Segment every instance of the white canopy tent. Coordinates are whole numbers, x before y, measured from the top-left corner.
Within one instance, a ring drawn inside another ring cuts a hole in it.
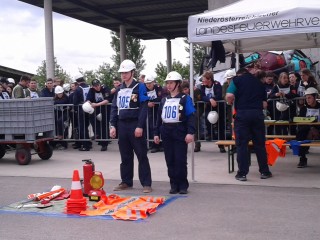
[[[242,0],[218,9],[200,14],[189,16],[188,25],[188,38],[190,43],[204,44],[219,40],[223,41],[226,51],[236,52],[237,50],[242,53],[256,51],[279,50],[285,50],[299,48],[316,48],[320,47],[320,0],[270,0],[266,1],[248,0]]]
[[[242,0],[218,9],[200,14],[189,16],[188,25],[188,38],[190,45],[190,85],[193,86],[193,43],[207,46],[211,46],[211,41],[222,41],[226,51],[238,53],[242,53],[258,51],[283,50],[306,48],[320,48],[320,0],[269,0],[265,1],[251,0]],[[194,181],[194,155],[192,150],[192,178]],[[191,96],[193,96],[193,88],[190,88],[191,92]]]

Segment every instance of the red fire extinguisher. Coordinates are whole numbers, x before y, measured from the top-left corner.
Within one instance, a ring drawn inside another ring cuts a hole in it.
[[[91,159],[84,159],[86,160],[81,160],[86,163],[83,166],[83,194],[86,196],[88,196],[88,194],[92,188],[90,184],[90,180],[93,175],[95,170],[95,166]]]

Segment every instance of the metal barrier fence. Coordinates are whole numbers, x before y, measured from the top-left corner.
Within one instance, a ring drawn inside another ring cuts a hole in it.
[[[77,106],[70,104],[64,104],[62,105],[55,105],[55,118],[56,136],[60,136],[55,140],[72,142],[79,141],[88,141],[92,140],[99,141],[113,141],[118,139],[111,139],[109,136],[109,125],[111,104],[97,108],[93,114],[84,114],[81,105]],[[196,132],[195,139],[197,142],[212,141],[231,139],[232,135],[232,121],[233,115],[231,106],[227,105],[225,101],[218,101],[218,106],[214,108],[204,102],[200,101],[195,103],[196,110]],[[267,112],[270,119],[288,121],[292,121],[293,117],[298,115],[300,109],[304,102],[304,98],[297,98],[290,100],[285,100],[286,104],[288,104],[288,109],[282,112],[278,111],[276,107],[276,103],[280,99],[269,99]],[[146,131],[149,143],[153,141],[153,127],[156,122],[157,111],[157,107],[149,108],[145,131]],[[268,126],[265,134],[272,134],[281,135],[290,134],[295,135],[296,131],[295,126]],[[218,111],[219,119],[216,124],[210,124],[207,120],[207,115],[211,110]]]

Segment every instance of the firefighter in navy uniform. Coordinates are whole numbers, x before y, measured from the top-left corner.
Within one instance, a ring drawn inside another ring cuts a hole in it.
[[[262,82],[251,74],[244,68],[237,71],[237,76],[234,77],[227,90],[226,99],[227,103],[230,105],[234,104],[236,115],[234,122],[235,136],[236,140],[237,154],[238,171],[235,178],[240,181],[247,181],[246,175],[249,173],[249,157],[248,144],[250,140],[252,140],[254,149],[256,154],[259,167],[260,177],[262,179],[266,179],[272,177],[272,176],[267,163],[267,154],[265,144],[265,130],[263,109],[267,107],[267,94],[264,86]]]
[[[134,152],[136,155],[139,163],[138,170],[140,183],[143,187],[143,193],[148,193],[152,192],[151,184],[152,184],[150,164],[147,155],[147,142],[145,129],[148,107],[148,98],[146,88],[144,83],[140,83],[133,78],[136,67],[134,63],[130,60],[127,59],[122,62],[118,71],[121,73],[122,84],[117,89],[111,105],[110,128],[110,137],[115,138],[118,132],[118,142],[121,158],[120,170],[122,182],[114,188],[114,191],[118,191],[125,190],[133,186],[134,166]]]
[[[106,151],[107,149],[108,143],[107,139],[109,130],[108,125],[108,119],[107,104],[112,101],[111,96],[110,89],[107,87],[102,85],[98,79],[94,79],[92,82],[92,86],[89,91],[86,100],[90,102],[92,107],[95,109],[94,114],[90,115],[90,120],[96,139],[104,139],[98,143],[101,145],[101,151]]]
[[[168,74],[165,80],[169,95],[162,99],[159,107],[156,128],[155,126],[154,139],[155,143],[159,143],[161,135],[165,158],[168,170],[168,174],[171,188],[169,192],[170,194],[174,194],[178,193],[183,194],[187,194],[188,192],[189,183],[187,177],[187,155],[188,143],[194,141],[195,127],[195,115],[194,117],[195,109],[191,97],[188,95],[183,93],[181,88],[182,78],[178,72],[173,71]]]
[[[155,127],[157,117],[157,113],[159,106],[159,104],[162,98],[162,87],[158,84],[155,83],[155,81],[154,77],[150,75],[146,75],[145,78],[144,82],[146,86],[147,90],[147,94],[149,98],[148,107],[148,121],[149,135],[149,139],[153,139],[154,125]],[[149,144],[151,145],[150,150],[151,153],[159,152],[161,143],[156,145],[153,141]]]
[[[305,104],[300,110],[299,116],[302,117],[316,117],[317,121],[320,121],[320,104],[317,100],[318,95],[318,91],[315,87],[310,87],[305,90],[304,94],[306,103]],[[320,138],[320,131],[319,127],[315,126],[309,126],[305,125],[303,126],[299,126],[296,138],[298,141],[307,140],[319,140]],[[307,167],[307,161],[306,154],[307,154],[310,147],[299,147],[299,152],[300,160],[297,166],[299,168],[303,168]]]
[[[84,77],[81,75],[79,75],[75,77],[75,81],[79,84],[75,91],[73,97],[73,102],[76,112],[77,110],[78,115],[79,125],[79,130],[78,128],[80,141],[74,148],[78,148],[80,152],[81,151],[90,151],[91,145],[91,141],[87,140],[83,140],[85,139],[89,139],[89,132],[88,128],[90,123],[89,117],[90,118],[88,113],[84,112],[81,106],[85,101],[87,97],[88,93],[90,89],[90,86],[86,84]]]

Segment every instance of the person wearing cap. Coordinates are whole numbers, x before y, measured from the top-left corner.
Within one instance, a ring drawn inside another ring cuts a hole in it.
[[[226,71],[224,77],[225,81],[222,86],[222,99],[225,99],[226,94],[228,86],[229,86],[231,81],[232,81],[233,77],[237,76],[236,75],[235,69],[230,69]],[[226,105],[226,121],[227,125],[231,131],[231,125],[233,120],[232,117],[232,108],[230,105]]]
[[[45,87],[41,90],[41,97],[52,97],[52,99],[55,95],[54,90],[53,80],[52,78],[48,78],[46,81]]]
[[[13,78],[9,78],[7,79],[8,83],[8,87],[9,86],[13,89],[15,85],[15,80]]]
[[[76,111],[78,115],[77,115],[79,123],[79,128],[78,130],[80,142],[79,140],[74,147],[74,149],[79,149],[79,151],[90,151],[91,145],[92,144],[90,140],[89,139],[89,132],[88,128],[90,124],[90,118],[89,113],[84,112],[81,106],[85,103],[90,87],[87,83],[86,85],[85,79],[83,75],[79,75],[75,77],[75,81],[79,84],[75,91],[73,97],[73,103],[75,110]]]
[[[109,130],[108,125],[108,119],[109,114],[107,104],[112,101],[110,91],[108,87],[102,85],[98,79],[94,79],[92,82],[92,86],[89,91],[86,100],[90,102],[92,107],[95,109],[94,114],[90,115],[90,120],[96,139],[100,139],[105,140],[98,143],[101,145],[101,151],[107,151],[108,141],[107,142],[108,137],[107,134]],[[100,117],[97,116],[102,116]]]
[[[247,181],[247,175],[249,172],[249,157],[248,144],[250,140],[252,140],[254,149],[256,154],[259,167],[260,177],[262,179],[266,179],[272,177],[272,174],[267,163],[267,154],[265,144],[265,130],[263,109],[267,108],[267,95],[263,83],[244,68],[237,71],[237,76],[233,78],[227,90],[226,99],[227,104],[231,105],[233,104],[236,111],[236,115],[234,121],[234,126],[237,156],[238,170],[235,178],[239,181]]]
[[[0,100],[10,99],[10,95],[7,93],[1,83],[0,84]]]
[[[30,77],[26,75],[22,75],[18,84],[13,88],[12,97],[13,98],[15,99],[20,98],[26,98],[26,90],[28,85],[30,81]]]
[[[30,82],[27,89],[26,90],[26,97],[28,97],[32,99],[35,99],[40,97],[41,96],[41,92],[38,90],[37,86],[37,82],[35,78],[31,78]]]
[[[143,187],[143,193],[150,193],[152,190],[151,186],[152,184],[150,164],[147,155],[147,143],[145,127],[147,116],[148,108],[147,104],[149,99],[147,93],[146,86],[134,79],[134,75],[136,67],[134,63],[130,60],[126,59],[121,63],[118,71],[121,75],[122,82],[121,86],[117,90],[114,96],[111,107],[110,126],[110,137],[114,139],[118,133],[118,143],[121,157],[120,172],[122,182],[114,188],[114,191],[119,191],[128,189],[133,187],[134,165],[134,153],[136,154],[139,164],[138,169],[140,182]]]
[[[150,150],[151,153],[155,153],[161,151],[160,146],[160,144],[156,144],[153,142],[153,134],[154,128],[156,121],[157,116],[157,112],[162,96],[162,87],[158,84],[155,83],[155,78],[151,75],[146,75],[145,78],[144,82],[146,86],[147,90],[147,94],[149,98],[148,107],[148,123],[149,137],[152,141],[150,144],[151,145]]]
[[[62,141],[66,136],[67,135],[65,130],[66,128],[66,124],[64,124],[69,122],[68,115],[68,106],[64,106],[62,105],[69,104],[69,99],[67,95],[65,94],[64,89],[60,86],[56,86],[54,90],[55,94],[54,101],[54,105],[59,105],[55,107],[55,118],[56,134],[56,138],[59,140],[52,143],[53,147],[55,147],[59,150],[62,150],[67,149],[68,145],[66,141]]]
[[[222,98],[222,87],[220,83],[213,78],[214,76],[212,71],[205,71],[202,76],[202,84],[200,89],[201,93],[202,99],[205,103],[205,120],[208,137],[208,140],[211,140],[215,138],[221,140],[225,140],[225,117],[224,104],[225,103],[221,102]],[[216,136],[215,130],[215,126],[213,125],[207,120],[207,116],[210,111],[217,111],[219,115],[218,126],[217,125],[218,130],[218,134]],[[223,145],[219,145],[220,153],[226,153],[225,149]]]
[[[143,70],[142,70],[139,75],[139,82],[144,83],[146,75],[146,72]]]
[[[316,118],[319,123],[320,119],[320,104],[317,100],[318,95],[318,91],[315,87],[310,87],[305,90],[304,94],[305,98],[305,105],[300,109],[299,116],[302,117],[316,117]],[[320,138],[320,127],[316,126],[304,125],[303,126],[299,126],[296,137],[296,140],[300,141],[307,140],[319,140]],[[299,168],[303,168],[307,167],[307,159],[306,154],[307,154],[310,147],[299,147],[299,155],[300,159],[298,164],[297,167]]]
[[[191,97],[188,95],[183,93],[181,88],[182,78],[178,72],[172,71],[166,76],[165,83],[169,93],[168,96],[162,99],[158,111],[157,122],[154,133],[154,140],[158,145],[161,136],[166,163],[168,170],[168,174],[170,181],[170,194],[187,194],[188,192],[189,184],[187,176],[187,156],[188,144],[194,141],[195,127],[195,109]]]

